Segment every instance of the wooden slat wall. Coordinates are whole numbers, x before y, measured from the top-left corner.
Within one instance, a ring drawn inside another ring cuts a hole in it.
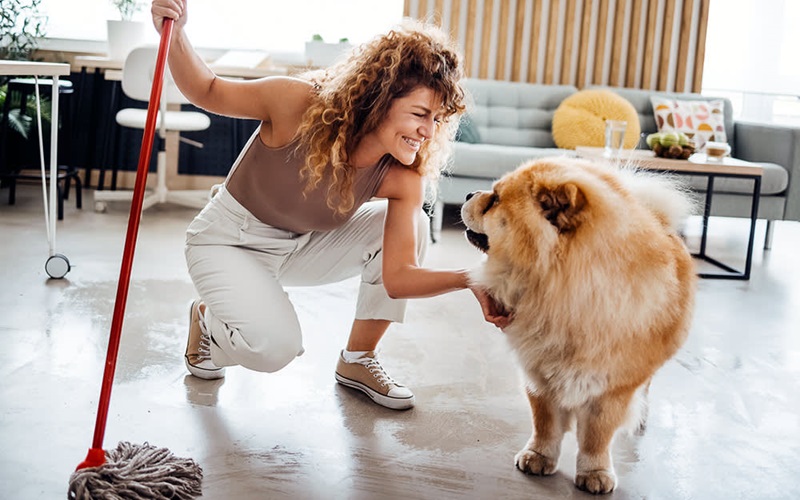
[[[467,75],[471,77],[539,83],[558,83],[575,85],[580,88],[593,84],[682,92],[697,92],[701,90],[707,25],[710,0],[404,0],[404,15],[437,23],[448,30],[462,47]]]

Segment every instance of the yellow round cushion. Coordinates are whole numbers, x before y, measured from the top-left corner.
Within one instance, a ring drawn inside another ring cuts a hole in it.
[[[624,148],[630,149],[635,148],[639,141],[641,132],[638,114],[632,104],[624,98],[610,90],[604,89],[587,89],[575,93],[563,100],[554,113],[552,124],[552,133],[555,144],[561,149],[574,149],[578,146],[587,146],[604,147],[605,123],[606,119],[615,120],[622,120],[627,122],[624,143]]]

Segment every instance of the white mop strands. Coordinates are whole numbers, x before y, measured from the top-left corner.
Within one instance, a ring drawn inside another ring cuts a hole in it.
[[[139,445],[121,441],[115,450],[105,451],[106,460],[104,464],[98,467],[90,467],[77,470],[71,475],[68,498],[73,500],[108,499],[143,500],[164,499],[189,500],[200,496],[202,492],[201,484],[203,475],[202,468],[192,459],[176,457],[167,448],[158,448],[147,443]]]

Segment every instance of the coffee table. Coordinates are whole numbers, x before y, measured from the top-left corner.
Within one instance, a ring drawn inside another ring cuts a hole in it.
[[[591,159],[600,159],[622,164],[631,163],[640,168],[653,171],[674,173],[680,175],[695,175],[707,177],[702,224],[702,233],[699,251],[692,255],[726,272],[723,273],[698,273],[701,278],[749,280],[751,271],[755,229],[757,218],[763,168],[757,164],[729,157],[718,159],[709,158],[704,154],[697,153],[685,160],[656,157],[651,150],[624,150],[613,159],[605,156],[603,148],[593,147],[576,147],[576,154],[580,157]],[[706,251],[709,221],[713,194],[714,179],[718,177],[725,177],[751,179],[753,183],[749,236],[744,270],[740,271],[707,255]]]

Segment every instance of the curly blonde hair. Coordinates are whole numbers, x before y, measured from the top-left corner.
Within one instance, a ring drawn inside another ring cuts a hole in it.
[[[431,88],[443,101],[442,119],[430,139],[423,143],[412,165],[408,167],[435,182],[448,159],[460,116],[465,110],[465,93],[459,82],[463,75],[460,55],[452,40],[437,26],[409,20],[385,34],[357,48],[348,58],[324,71],[313,72],[305,75],[316,87],[315,97],[305,113],[299,129],[299,148],[305,148],[307,152],[301,175],[306,182],[305,195],[317,188],[327,170],[331,169],[332,183],[327,194],[327,205],[338,214],[345,214],[352,209],[354,202],[352,187],[355,169],[349,163],[350,156],[362,138],[375,130],[386,117],[393,99],[407,95],[420,85]]]

